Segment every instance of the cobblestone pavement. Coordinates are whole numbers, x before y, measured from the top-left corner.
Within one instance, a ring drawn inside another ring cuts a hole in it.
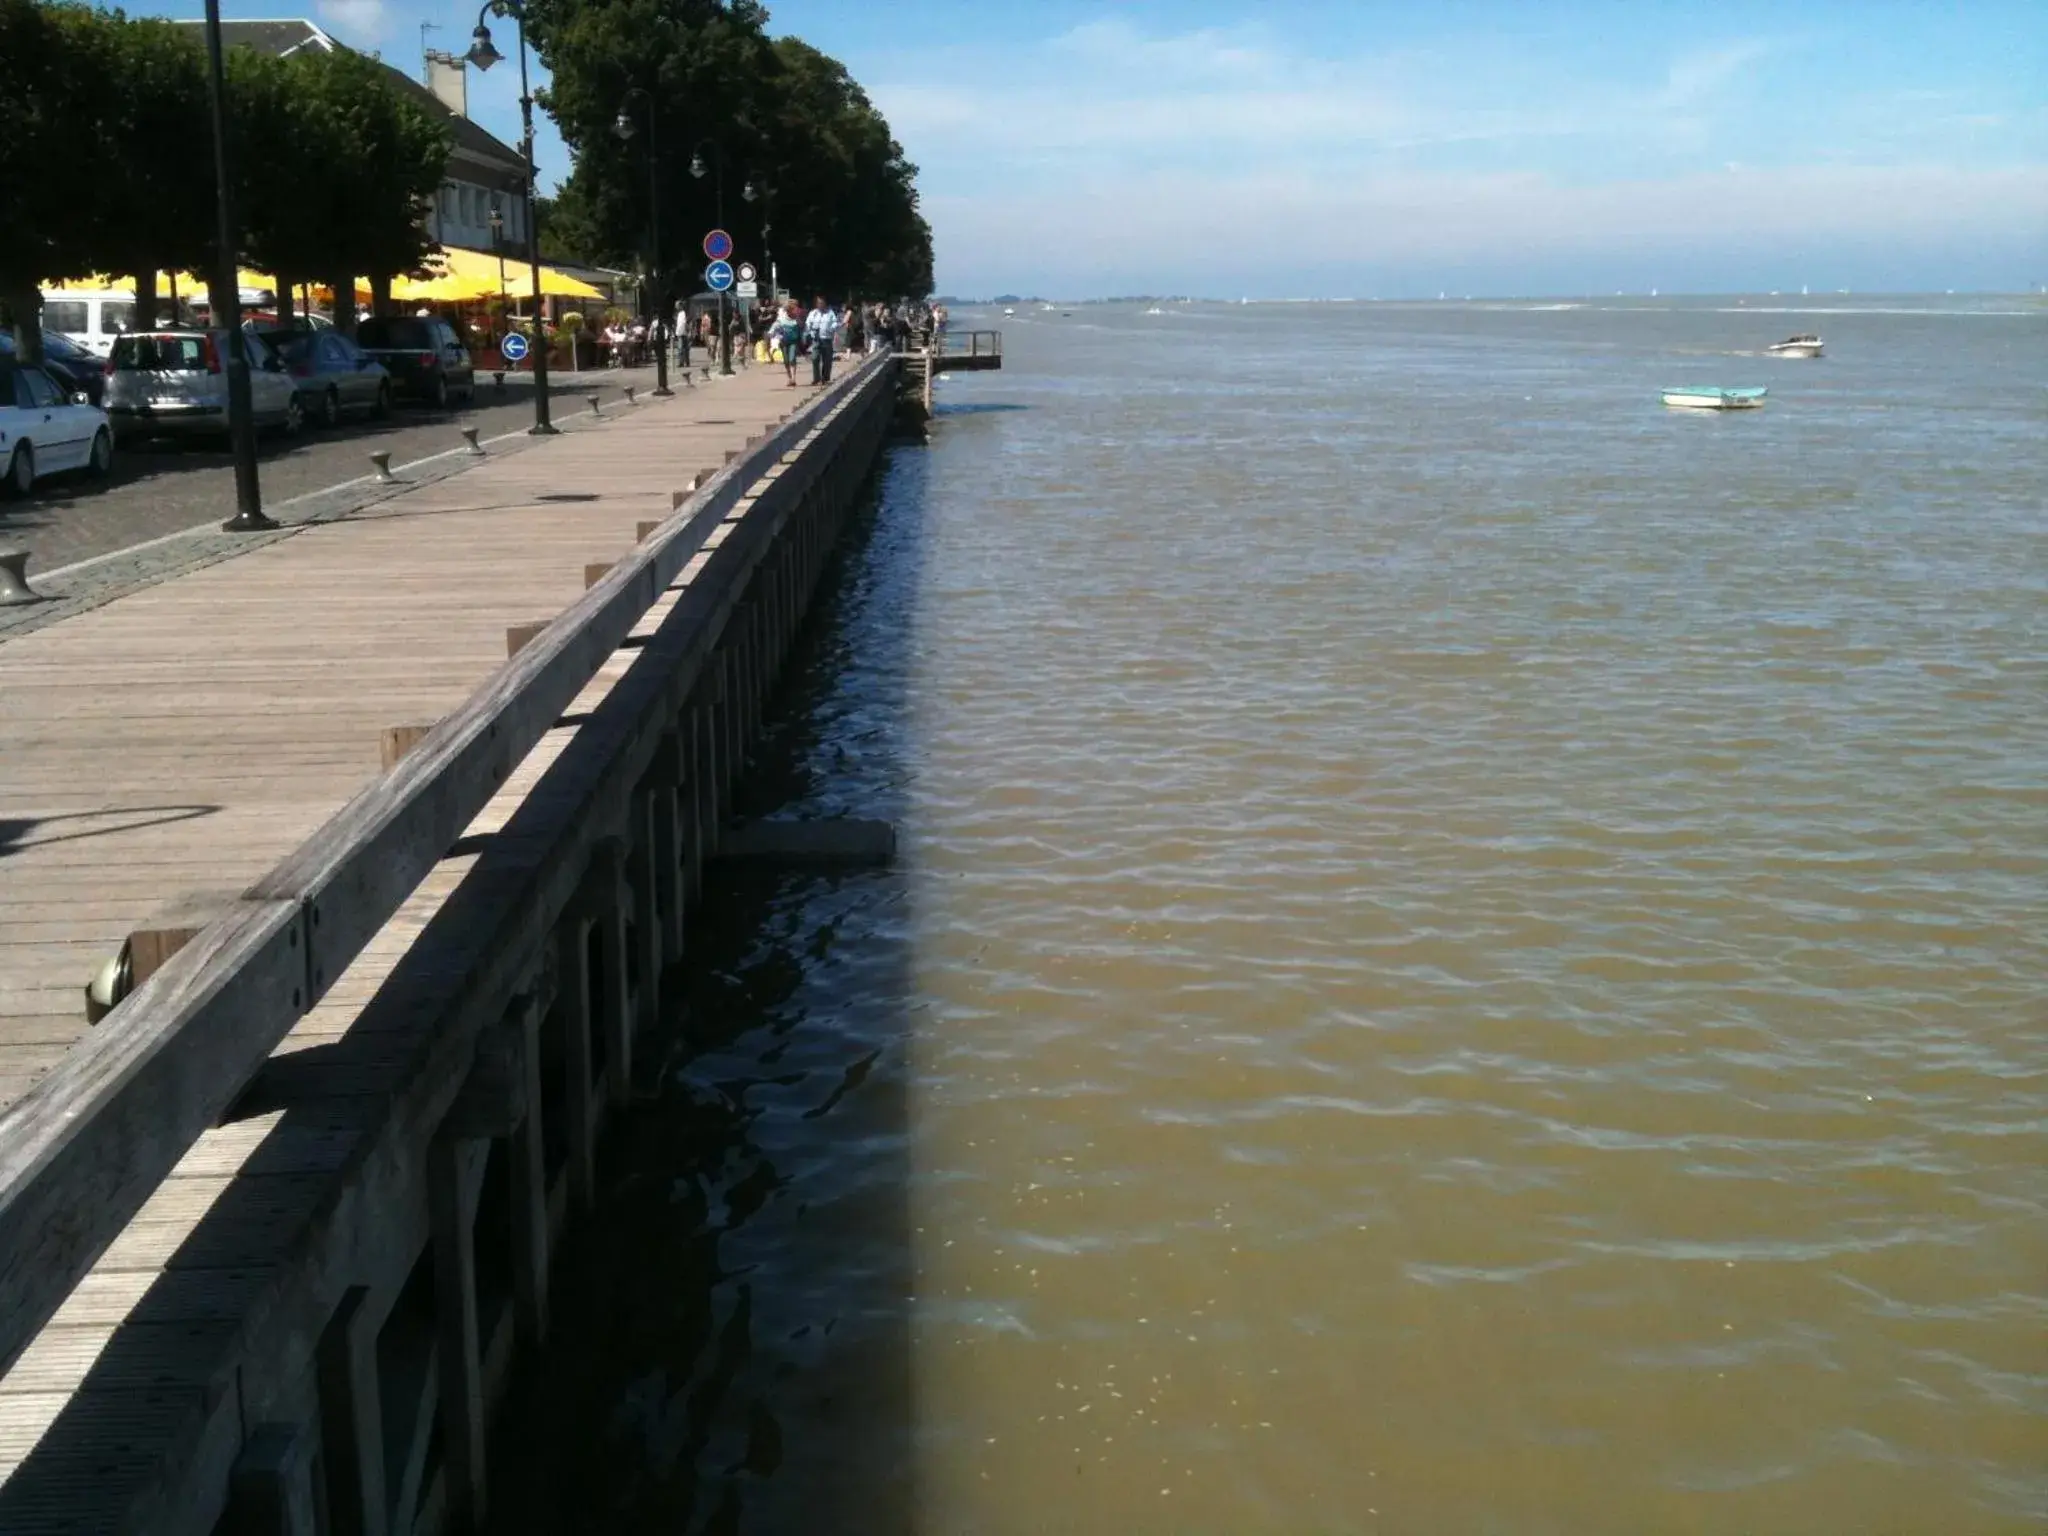
[[[70,474],[46,481],[24,502],[0,502],[0,546],[31,550],[30,576],[57,571],[75,563],[234,514],[233,460],[226,450],[203,445],[124,448],[117,456],[115,473],[105,483]],[[459,429],[474,426],[484,440],[531,425],[533,401],[530,377],[512,376],[501,392],[483,375],[474,406],[440,412],[403,404],[385,422],[350,419],[332,432],[309,428],[295,439],[260,438],[260,477],[266,511],[282,518],[291,516],[296,499],[368,473],[368,452],[389,450],[395,465],[460,445]],[[552,415],[559,419],[589,412],[583,395],[595,389],[604,401],[618,400],[628,384],[642,393],[655,385],[652,368],[558,375],[551,382]]]
[[[460,473],[478,461],[467,453],[458,432],[473,425],[491,453],[522,452],[546,442],[524,434],[532,419],[532,395],[509,384],[501,403],[487,381],[474,408],[442,413],[403,411],[389,421],[306,435],[291,445],[268,445],[261,464],[266,511],[285,526],[259,534],[223,534],[217,524],[235,511],[232,463],[228,454],[196,451],[124,454],[125,468],[104,486],[53,482],[27,502],[0,504],[0,546],[30,548],[30,580],[46,601],[0,609],[0,643],[88,610],[137,589],[291,536],[305,527],[342,518],[424,483]],[[650,368],[573,376],[551,392],[554,422],[568,432],[602,425],[584,397],[595,390],[601,409],[617,412],[630,385],[644,401],[655,380]],[[403,483],[379,484],[365,455],[389,449],[392,467]],[[675,378],[675,388],[716,392],[721,381],[697,369],[689,386]],[[48,550],[69,551],[68,560],[45,556]],[[138,470],[135,461],[165,460]]]

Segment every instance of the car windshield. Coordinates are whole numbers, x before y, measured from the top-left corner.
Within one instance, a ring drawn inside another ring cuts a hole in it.
[[[111,355],[112,364],[116,370],[176,371],[208,371],[206,338],[199,334],[168,334],[164,335],[124,335],[116,340]]]
[[[416,319],[385,317],[372,317],[359,324],[357,335],[358,344],[367,348],[427,349],[433,345],[426,322]]]

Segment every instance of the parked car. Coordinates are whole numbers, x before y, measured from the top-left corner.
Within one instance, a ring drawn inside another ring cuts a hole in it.
[[[43,351],[42,366],[55,377],[67,394],[84,392],[95,406],[101,403],[104,387],[104,365],[101,359],[59,332],[45,330],[42,337]],[[0,327],[0,358],[15,356],[17,351],[13,331]]]
[[[294,382],[304,413],[317,424],[330,427],[337,425],[346,411],[359,410],[380,417],[389,413],[393,390],[388,370],[377,360],[335,330],[294,329],[261,329],[253,333],[274,352]]]
[[[90,404],[83,392],[66,392],[51,373],[40,366],[21,362],[11,356],[0,357],[0,467],[0,494],[26,495],[40,477],[80,468],[102,477],[112,469],[114,448],[113,434],[107,413]]]
[[[385,366],[400,392],[439,408],[458,398],[466,402],[475,399],[475,374],[471,357],[450,322],[434,316],[373,316],[358,323],[356,343]]]
[[[109,289],[61,289],[45,293],[40,323],[45,333],[58,333],[97,357],[106,358],[116,337],[135,325],[135,297],[132,291]]]
[[[105,405],[121,440],[177,435],[224,435],[228,432],[227,333],[217,329],[166,329],[126,334],[116,339],[110,359]],[[303,427],[304,410],[294,381],[262,339],[244,334],[251,362],[250,379],[253,412],[257,427],[275,427],[290,436]]]

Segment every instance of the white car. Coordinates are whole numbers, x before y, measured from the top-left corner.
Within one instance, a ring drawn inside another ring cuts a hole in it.
[[[226,365],[229,349],[227,333],[217,329],[167,328],[124,334],[116,339],[110,356],[103,399],[117,434],[124,442],[153,437],[192,436],[225,438],[229,431],[229,396]],[[295,381],[260,337],[244,334],[249,357],[251,405],[255,424],[296,436],[305,421]]]
[[[82,468],[97,476],[105,476],[112,468],[114,448],[112,425],[106,412],[91,404],[83,393],[67,395],[53,377],[41,367],[9,357],[0,357],[0,494],[25,496],[40,477]]]

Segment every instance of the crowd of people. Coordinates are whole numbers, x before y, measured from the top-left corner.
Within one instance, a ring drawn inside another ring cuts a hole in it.
[[[782,364],[790,387],[796,388],[798,367],[807,361],[813,385],[829,383],[835,360],[889,349],[904,350],[920,337],[944,333],[945,308],[921,302],[832,304],[820,294],[807,309],[795,298],[783,303],[731,304],[724,313],[734,360]],[[720,351],[719,309],[701,303],[693,321],[688,304],[678,303],[671,337],[675,365],[688,369],[696,349],[712,355]],[[645,322],[621,327],[612,355],[630,358],[651,344]]]

